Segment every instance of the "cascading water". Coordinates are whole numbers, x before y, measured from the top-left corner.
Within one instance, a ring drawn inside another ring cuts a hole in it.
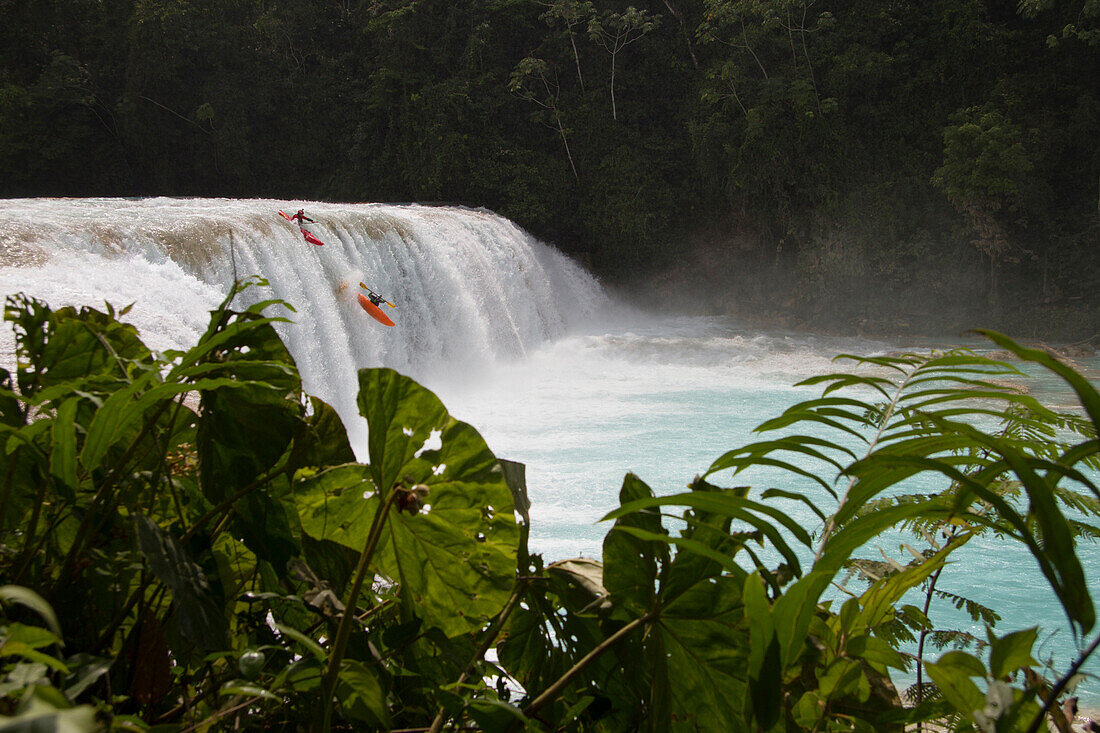
[[[247,302],[279,297],[294,306],[290,324],[276,326],[298,364],[307,391],[331,403],[344,419],[354,446],[365,446],[365,423],[355,410],[356,369],[384,364],[422,380],[469,373],[517,357],[560,335],[606,300],[595,280],[566,257],[536,240],[504,218],[485,211],[441,207],[313,203],[303,204],[316,223],[308,225],[326,244],[319,248],[304,241],[297,227],[278,216],[277,210],[291,206],[277,200],[143,199],[27,199],[0,202],[0,293],[25,291],[56,306],[71,304],[135,304],[129,316],[153,348],[186,348],[205,328],[209,310],[222,299],[234,277],[260,275],[271,288],[250,288],[241,297]],[[398,305],[390,313],[399,326],[388,329],[369,318],[355,301],[361,281]],[[10,353],[11,332],[4,335]]]

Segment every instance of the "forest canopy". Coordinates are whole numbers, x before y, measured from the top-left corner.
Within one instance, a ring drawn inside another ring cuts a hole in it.
[[[697,289],[698,308],[723,311],[796,312],[801,320],[902,328],[904,319],[935,321],[927,303],[940,302],[967,325],[1012,326],[1023,335],[1035,322],[1080,338],[1094,335],[1100,219],[1100,7],[1087,0],[895,0],[642,0],[631,5],[605,0],[407,0],[306,2],[293,0],[0,0],[0,196],[179,195],[453,203],[493,209],[581,259],[612,283],[648,274],[653,298]],[[871,297],[889,291],[889,306]]]

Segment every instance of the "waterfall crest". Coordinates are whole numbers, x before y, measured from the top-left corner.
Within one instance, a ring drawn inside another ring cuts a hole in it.
[[[472,372],[502,360],[517,359],[568,332],[607,302],[602,289],[583,268],[505,219],[488,211],[416,205],[348,204],[263,200],[154,198],[150,199],[16,199],[0,201],[0,293],[26,292],[52,305],[135,305],[128,316],[152,348],[179,348],[191,345],[206,326],[207,312],[222,299],[234,277],[257,275],[267,280],[270,288],[250,288],[241,297],[254,301],[275,297],[287,301],[296,309],[278,329],[299,365],[307,390],[334,405],[343,418],[355,445],[366,432],[355,410],[355,370],[365,366],[388,366],[421,379]],[[397,305],[386,311],[398,325],[390,329],[372,320],[355,302],[361,281]],[[278,215],[278,209],[290,212],[302,207],[316,223],[306,225],[326,244],[320,248],[304,241],[297,227]],[[10,357],[11,335],[5,333],[4,349]]]

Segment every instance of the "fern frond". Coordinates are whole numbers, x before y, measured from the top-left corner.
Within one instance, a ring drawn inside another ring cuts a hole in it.
[[[1067,488],[1060,487],[1055,489],[1055,495],[1058,500],[1069,508],[1083,515],[1088,516],[1100,517],[1100,501],[1097,497],[1081,493]]]
[[[984,623],[994,628],[997,622],[1001,620],[1001,616],[996,611],[968,598],[936,588],[934,593],[937,597],[951,602],[957,610],[966,610],[972,621]]]
[[[1094,426],[1100,426],[1100,393],[1080,374],[1045,351],[1023,347],[1000,333],[978,328],[977,332],[1024,360],[1042,365],[1062,378],[1077,395],[1089,418]]]
[[[896,356],[865,356],[843,353],[834,357],[833,361],[855,361],[857,366],[869,365],[896,370],[903,374],[908,374],[914,366],[928,360],[929,355],[920,355],[913,353],[907,353]]]
[[[809,386],[819,382],[829,382],[823,391],[823,396],[828,395],[838,390],[853,387],[864,387],[877,391],[889,400],[891,390],[895,385],[893,381],[885,378],[852,374],[845,374],[841,375],[830,375],[824,378],[813,378],[802,381],[803,385]]]
[[[950,647],[957,650],[972,649],[980,650],[988,647],[988,641],[961,630],[938,630],[931,632],[927,637],[934,649],[941,650]]]

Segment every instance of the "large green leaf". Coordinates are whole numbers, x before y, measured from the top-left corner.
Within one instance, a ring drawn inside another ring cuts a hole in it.
[[[64,319],[59,322],[55,332],[46,344],[43,353],[43,363],[40,373],[44,387],[102,371],[115,371],[118,365],[113,357],[102,345],[96,337],[95,333],[75,319]],[[63,312],[57,312],[56,316],[64,316]]]
[[[540,589],[525,597],[522,604],[510,615],[506,629],[507,635],[497,644],[498,660],[520,684],[536,693],[540,689],[547,687],[569,669],[571,660],[555,643],[566,641],[550,631],[556,605]]]
[[[776,720],[780,711],[782,691],[781,682],[783,670],[778,639],[775,634],[772,610],[766,595],[766,586],[762,577],[755,573],[745,578],[743,590],[744,613],[748,619],[749,654],[747,672],[753,714],[759,725],[765,729],[769,728]]]
[[[196,438],[202,491],[207,500],[216,505],[236,495],[247,494],[233,504],[233,529],[257,555],[281,571],[289,559],[301,553],[292,529],[296,524],[288,500],[281,496],[290,486],[284,479],[271,480],[291,471],[287,464],[295,438],[304,433],[304,410],[300,379],[292,358],[272,326],[273,319],[260,317],[258,305],[245,312],[213,311],[210,327],[198,345],[181,357],[181,366],[169,374],[169,379],[186,378],[206,387],[202,390]]]
[[[263,316],[263,310],[272,305],[281,305],[292,311],[293,307],[284,301],[276,299],[259,301],[239,312],[228,307],[238,293],[255,285],[268,285],[261,277],[248,281],[235,283],[219,307],[211,311],[207,329],[196,345],[185,352],[173,352],[179,362],[166,376],[166,381],[179,381],[180,372],[187,372],[205,364],[221,364],[229,362],[241,364],[251,361],[259,366],[273,384],[281,383],[278,374],[280,364],[290,369],[283,368],[285,386],[292,389],[297,378],[292,358],[281,340],[273,334],[272,323],[287,322],[287,318]]]
[[[414,381],[388,369],[364,369],[359,372],[358,404],[360,413],[368,420],[369,433],[368,440],[369,461],[376,485],[386,495],[398,481],[411,482],[404,478],[403,471],[434,432],[439,432],[448,420],[446,408],[433,394]]]
[[[257,385],[253,382],[246,382],[229,378],[200,380],[193,383],[156,383],[150,375],[112,394],[97,411],[88,428],[86,439],[80,453],[80,463],[89,471],[95,470],[111,446],[128,438],[134,426],[153,406],[187,392],[198,390],[232,389]]]
[[[681,588],[675,598],[669,600],[654,623],[659,642],[652,642],[651,665],[664,668],[659,676],[667,680],[667,692],[653,689],[651,696],[667,694],[670,717],[665,728],[661,720],[652,730],[713,731],[717,732],[744,729],[744,711],[748,689],[749,654],[745,611],[738,579],[720,576],[704,578],[687,589]]]
[[[234,528],[247,547],[260,558],[268,561],[281,571],[291,558],[302,554],[298,534],[298,524],[294,502],[289,489],[289,480],[281,476],[268,484],[267,491],[252,491],[236,501],[233,510]]]
[[[391,727],[386,701],[386,692],[375,668],[354,660],[343,660],[335,692],[345,716],[353,720],[383,729]]]
[[[329,468],[315,474],[301,476],[295,485],[294,496],[302,529],[315,539],[335,541],[359,552],[362,548],[372,520],[380,505],[369,467],[361,464],[348,464]]]
[[[308,466],[329,466],[352,462],[355,458],[347,436],[346,429],[336,412],[330,405],[315,397],[310,397],[310,410],[295,437],[288,465],[289,471]]]
[[[710,511],[703,507],[694,507],[685,516],[687,522],[678,539],[667,538],[668,542],[676,547],[677,551],[662,579],[661,592],[663,598],[672,598],[681,591],[704,579],[725,573],[737,579],[743,578],[747,574],[736,562],[735,556],[743,540],[735,540],[730,534],[731,518],[723,514]],[[724,489],[711,484],[698,476],[691,484],[692,491],[709,493],[743,495],[747,492],[748,488]]]
[[[452,636],[480,628],[505,605],[515,576],[515,557],[519,536],[511,502],[511,493],[504,480],[503,473],[474,429],[464,423],[454,422],[442,431],[443,447],[437,456],[447,468],[437,476],[424,477],[430,493],[423,513],[400,512],[389,517],[378,556],[378,567],[383,573],[400,581],[402,597],[416,615]],[[482,460],[461,465],[464,458],[474,458],[468,443],[475,439],[483,446]]]
[[[152,358],[150,352],[140,340],[134,327],[118,321],[112,316],[87,307],[78,310],[69,306],[52,312],[40,301],[21,295],[8,297],[4,319],[15,323],[19,367],[17,374],[20,391],[24,397],[30,397],[43,389],[86,377],[95,376],[125,379],[130,366],[140,362],[147,367]]]
[[[743,499],[743,490],[722,490],[699,479],[692,485],[693,491],[670,503],[692,507],[680,538],[671,538],[663,527],[658,507],[664,505],[637,476],[627,474],[620,493],[621,508],[610,514],[617,522],[604,540],[604,582],[617,611],[627,610],[626,619],[654,612],[651,630],[630,637],[644,643],[646,659],[635,659],[634,642],[621,642],[614,654],[628,670],[644,662],[653,677],[638,679],[637,688],[648,700],[647,730],[728,730],[733,721],[742,720],[748,688],[748,651],[740,584],[744,572],[728,563],[736,545],[728,533],[730,508]],[[670,558],[671,545],[681,551]]]
[[[218,503],[250,484],[275,467],[285,453],[298,430],[301,408],[299,404],[287,400],[285,392],[273,389],[259,379],[259,383],[205,391],[202,395],[198,426],[197,443],[203,492],[211,502]]]
[[[520,523],[520,536],[517,554],[517,568],[522,570],[528,567],[529,559],[528,541],[530,530],[530,517],[529,512],[531,503],[528,497],[526,481],[526,469],[525,464],[500,458],[500,463],[503,469],[505,480],[512,492],[514,508]]]
[[[50,457],[41,446],[49,438],[52,431],[52,420],[39,419],[17,429],[0,424],[0,476],[4,477],[0,487],[0,530],[7,530],[17,527],[22,531],[27,531],[30,516],[38,502],[38,487],[48,480],[50,469]]]
[[[984,709],[985,704],[985,696],[970,677],[984,673],[980,662],[973,664],[976,660],[971,656],[961,652],[948,652],[937,662],[925,662],[925,669],[945,699],[959,712],[968,717],[975,711]]]
[[[12,585],[0,586],[0,600],[4,603],[16,603],[24,606],[36,612],[46,623],[49,628],[57,636],[61,638],[62,634],[57,616],[52,606],[35,591],[27,587]]]
[[[653,509],[664,506],[685,506],[744,523],[766,536],[779,551],[796,574],[801,574],[799,558],[779,529],[785,528],[802,544],[808,547],[811,542],[808,532],[793,519],[776,507],[746,498],[742,492],[693,492],[658,497],[641,495],[623,502],[619,508],[608,513],[603,519],[648,515],[660,518]]]
[[[75,420],[78,406],[78,399],[71,398],[64,401],[58,409],[55,415],[51,433],[52,447],[50,454],[50,471],[68,497],[72,497],[77,491],[77,464],[76,447],[77,441]]]
[[[628,611],[630,618],[646,613],[652,607],[659,569],[668,561],[668,548],[664,544],[629,533],[615,530],[625,527],[644,530],[651,534],[665,534],[659,513],[646,505],[637,511],[623,512],[616,515],[616,524],[605,537],[603,544],[603,581],[616,607]],[[651,489],[634,474],[626,474],[620,492],[620,503],[622,507],[632,506],[636,502],[654,498]]]
[[[513,582],[519,534],[514,515],[512,495],[500,465],[475,429],[450,417],[436,396],[414,381],[388,369],[360,370],[360,410],[368,420],[371,466],[349,465],[304,478],[295,489],[303,529],[316,539],[329,539],[361,551],[380,500],[397,491],[401,496],[389,515],[375,559],[376,570],[400,583],[402,599],[411,612],[452,636],[480,628],[504,606]],[[428,493],[423,505],[404,499],[414,486],[426,486]]]
[[[0,715],[0,731],[25,731],[31,733],[90,733],[98,729],[96,718],[96,708],[91,705],[72,706],[58,690],[47,685],[33,685],[20,702],[13,716]]]
[[[509,617],[505,636],[497,646],[499,661],[533,696],[552,684],[577,662],[606,638],[606,633],[596,617],[596,609],[607,601],[602,579],[602,563],[585,557],[555,562],[546,568],[546,580],[527,585],[522,601]],[[624,677],[615,655],[606,654],[589,666],[573,688],[563,693],[563,702],[594,688],[604,696],[624,700],[636,700],[639,692],[626,686],[633,684],[644,687],[643,673]]]

